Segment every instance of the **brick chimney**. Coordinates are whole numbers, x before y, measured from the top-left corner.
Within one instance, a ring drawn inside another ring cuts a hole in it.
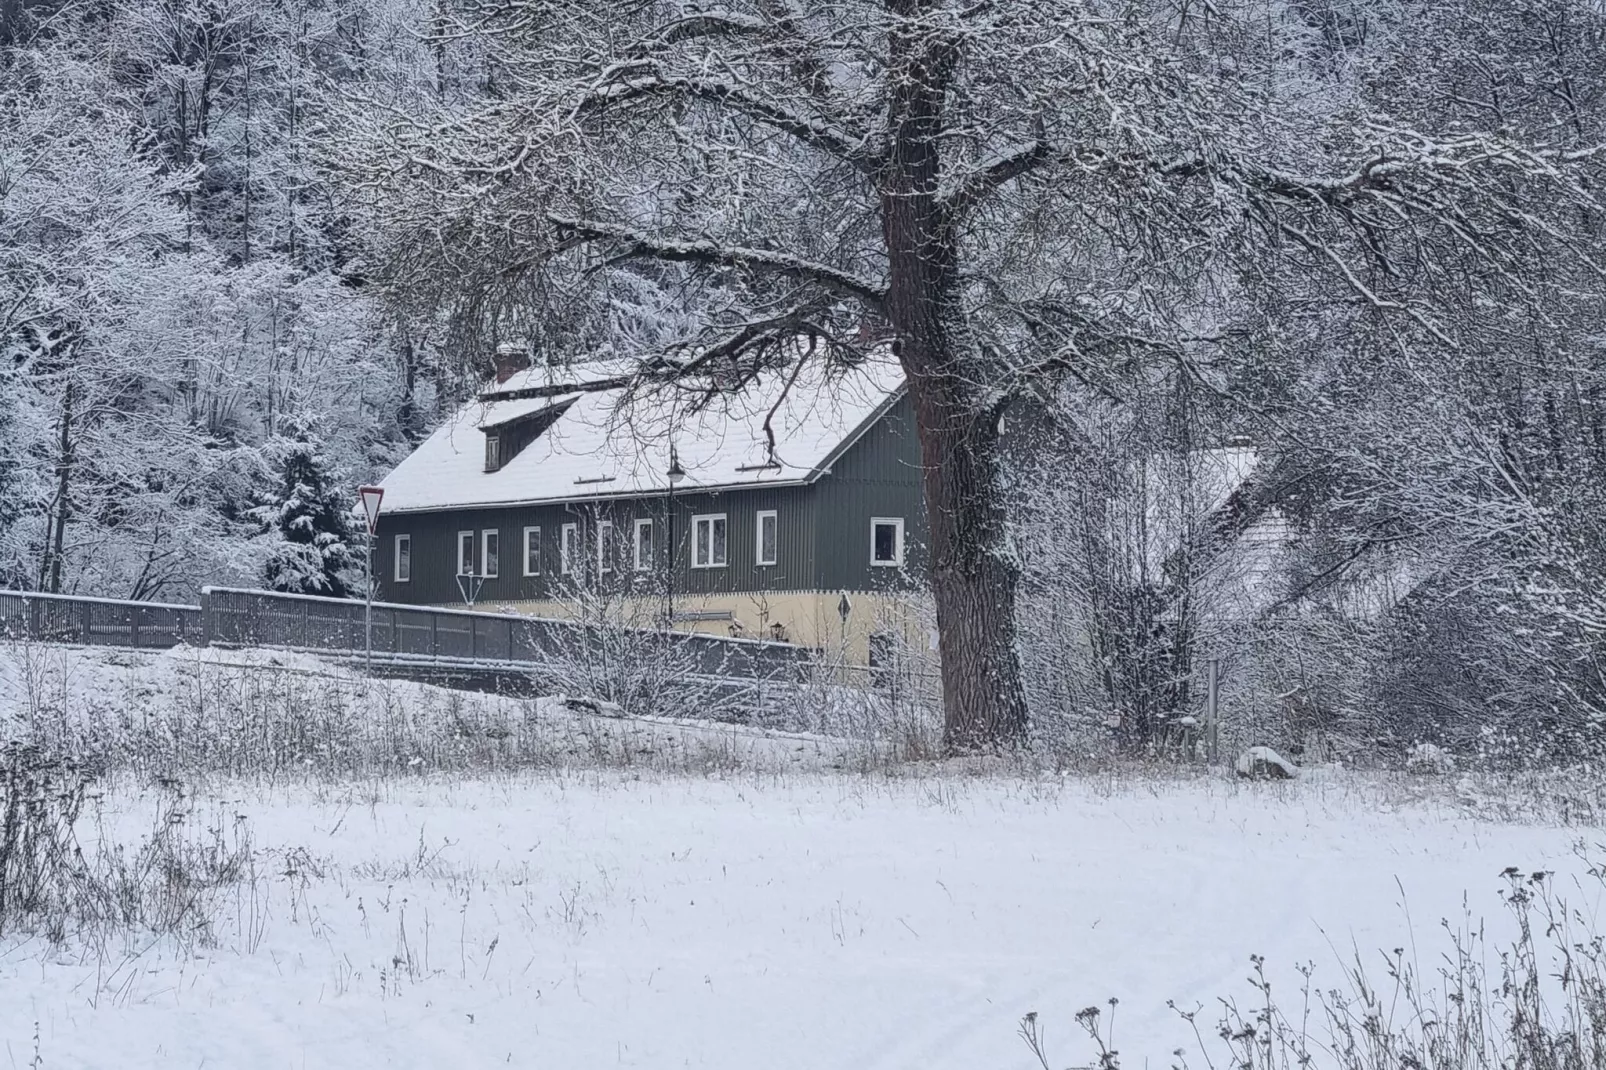
[[[502,343],[497,347],[494,362],[496,384],[503,384],[516,373],[530,367],[531,360],[529,352],[523,345],[516,343]]]

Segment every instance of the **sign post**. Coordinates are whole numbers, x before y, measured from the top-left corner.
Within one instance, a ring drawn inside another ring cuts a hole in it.
[[[472,611],[484,581],[484,576],[471,573],[458,574],[457,582],[464,601],[468,609]]]
[[[380,486],[362,486],[358,490],[359,499],[365,515],[367,531],[367,552],[365,556],[365,670],[371,673],[372,635],[372,557],[380,509],[384,491]]]

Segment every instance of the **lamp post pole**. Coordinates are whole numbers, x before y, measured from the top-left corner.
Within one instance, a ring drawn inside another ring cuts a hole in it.
[[[675,448],[671,443],[669,466],[666,472],[667,482],[666,504],[668,545],[666,576],[666,612],[665,623],[666,631],[673,631],[674,620],[673,591],[675,578],[676,552],[674,493],[676,486],[684,479],[686,474],[678,459]]]

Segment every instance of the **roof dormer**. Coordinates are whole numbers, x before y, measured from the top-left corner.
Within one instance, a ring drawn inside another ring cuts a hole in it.
[[[558,420],[573,402],[572,398],[560,403],[499,422],[481,425],[481,429],[485,436],[485,455],[484,472],[491,473],[498,471],[509,463]]]

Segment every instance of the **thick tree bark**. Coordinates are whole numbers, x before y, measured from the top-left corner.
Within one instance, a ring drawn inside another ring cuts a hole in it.
[[[1016,642],[1015,606],[1019,572],[1006,543],[1006,529],[997,481],[997,417],[976,412],[968,397],[953,398],[952,384],[926,382],[910,387],[922,444],[924,488],[930,535],[930,576],[938,622],[945,719],[944,746],[951,753],[996,749],[1025,742],[1028,720]]]
[[[1028,721],[1015,638],[1015,600],[1019,568],[1010,560],[997,471],[997,414],[978,390],[978,366],[963,349],[969,344],[956,291],[958,253],[950,207],[939,197],[944,98],[957,56],[957,45],[923,16],[930,0],[893,0],[891,8],[906,21],[891,34],[890,51],[894,71],[889,150],[880,180],[884,240],[889,254],[886,312],[897,334],[899,356],[906,373],[922,448],[924,494],[930,532],[930,576],[937,613],[944,700],[944,746],[952,753],[1015,745],[1025,739]]]

